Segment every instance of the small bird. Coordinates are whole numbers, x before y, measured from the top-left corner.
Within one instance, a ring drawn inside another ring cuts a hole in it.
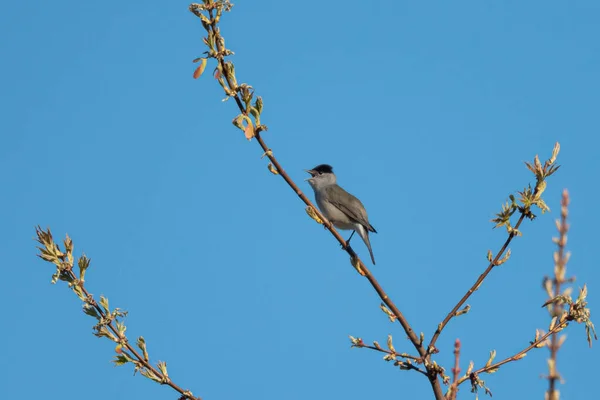
[[[311,178],[306,179],[314,190],[316,203],[322,213],[336,228],[344,230],[354,230],[347,242],[348,244],[354,233],[358,232],[368,249],[373,263],[375,266],[375,261],[371,247],[369,236],[369,232],[378,233],[375,229],[369,222],[365,208],[359,199],[346,191],[337,184],[335,175],[332,166],[325,164],[321,164],[306,172],[310,174]]]

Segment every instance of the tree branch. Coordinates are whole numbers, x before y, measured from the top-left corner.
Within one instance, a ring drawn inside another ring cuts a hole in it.
[[[140,371],[142,375],[159,383],[169,386],[181,394],[180,399],[191,400],[201,400],[200,396],[195,398],[189,390],[185,390],[173,382],[167,373],[166,363],[158,362],[158,369],[150,364],[145,342],[143,338],[138,339],[138,345],[143,352],[143,356],[131,345],[125,333],[125,325],[117,318],[126,316],[126,312],[115,309],[111,312],[108,306],[108,300],[102,296],[99,304],[87,290],[84,285],[85,272],[89,266],[90,260],[84,256],[80,257],[78,263],[80,271],[79,279],[73,271],[74,264],[72,240],[67,236],[64,242],[65,252],[61,251],[58,245],[54,241],[50,229],[43,231],[39,225],[36,229],[37,241],[44,247],[39,247],[40,252],[39,257],[46,261],[56,265],[57,270],[53,277],[53,283],[59,280],[66,281],[75,294],[84,302],[84,312],[98,320],[98,324],[94,327],[96,336],[109,338],[117,344],[115,360],[115,365],[121,365],[130,362],[134,363],[136,372]]]
[[[467,292],[452,309],[438,326],[427,348],[427,357],[430,358],[431,354],[436,353],[435,344],[443,330],[452,318],[460,314],[459,310],[475,291],[477,291],[481,285],[493,268],[500,265],[506,261],[510,255],[510,250],[507,251],[509,245],[515,236],[520,235],[519,228],[525,218],[533,220],[535,217],[531,210],[534,205],[538,207],[543,213],[550,210],[541,197],[546,187],[546,179],[559,169],[559,165],[555,165],[556,159],[560,150],[560,146],[558,142],[554,146],[551,157],[542,165],[537,154],[533,163],[525,163],[528,168],[536,177],[536,184],[533,191],[530,186],[519,192],[521,205],[518,205],[513,195],[508,196],[512,202],[502,206],[502,210],[492,221],[496,223],[496,227],[505,226],[508,232],[508,237],[500,249],[492,259],[491,250],[488,254],[489,265]],[[510,221],[512,216],[518,210],[521,215],[513,228]]]
[[[409,323],[366,266],[351,247],[333,226],[313,204],[289,176],[274,155],[272,150],[268,147],[261,135],[261,131],[266,130],[264,126],[257,123],[254,133],[250,138],[255,137],[263,152],[269,159],[276,171],[303,202],[312,209],[325,226],[350,256],[357,270],[366,277],[381,299],[396,317],[413,345],[423,358],[426,354],[426,350]],[[227,95],[234,98],[239,110],[243,116],[249,117],[249,111],[245,105],[239,94],[249,87],[238,86],[233,71],[232,65],[225,61],[226,55],[231,54],[225,47],[224,42],[217,24],[224,6],[231,4],[227,1],[218,2],[208,1],[204,5],[195,3],[190,5],[190,11],[200,18],[211,39],[205,39],[205,42],[214,43],[214,48],[209,48],[209,56],[218,59],[218,71],[224,75],[228,86],[222,85]],[[428,368],[428,377],[437,400],[443,400],[443,394],[440,384],[434,371]],[[208,18],[201,12],[208,11]],[[216,9],[216,16],[212,11]]]
[[[428,377],[428,372],[421,369],[415,366],[412,362],[413,361],[419,364],[423,362],[423,358],[413,356],[403,353],[399,354],[392,350],[387,350],[383,348],[378,345],[375,346],[367,345],[359,338],[350,337],[352,343],[352,347],[363,348],[369,349],[386,354],[385,360],[388,361],[396,360],[394,364],[402,369],[409,370],[414,370]],[[406,359],[407,361],[398,360],[397,357]]]
[[[473,372],[468,371],[466,375],[459,379],[457,385],[464,383],[467,379],[473,381],[478,379],[478,375],[484,373],[493,373],[501,366],[510,362],[517,361],[525,357],[528,352],[533,349],[536,348],[544,347],[546,341],[551,335],[560,331],[568,325],[569,321],[566,319],[556,325],[547,333],[541,336],[532,342],[526,347],[512,356],[508,357],[503,360],[493,364],[487,365]]]
[[[554,257],[555,261],[555,275],[552,281],[554,288],[553,296],[549,293],[549,298],[555,298],[561,294],[561,285],[567,281],[565,278],[566,272],[566,265],[569,257],[565,253],[565,248],[567,241],[567,235],[569,227],[567,222],[569,198],[568,193],[565,189],[561,201],[561,219],[557,223],[557,229],[559,233],[559,238],[555,240],[557,247]],[[556,363],[558,350],[560,346],[558,336],[552,333],[549,347],[550,353],[548,382],[549,380],[549,388],[547,392],[548,399],[557,399],[556,388],[557,381],[560,381],[560,375],[556,369]],[[562,304],[556,304],[551,307],[550,311],[553,317],[561,315],[564,308]]]
[[[455,343],[454,352],[454,356],[455,360],[453,369],[452,370],[453,377],[453,381],[445,396],[449,400],[455,400],[457,395],[458,389],[458,379],[461,371],[460,368],[460,355],[461,343],[459,339],[456,339]]]
[[[496,255],[485,270],[466,293],[452,309],[438,326],[427,348],[429,354],[435,353],[435,344],[443,330],[452,318],[456,316],[456,314],[463,305],[475,291],[477,291],[483,282],[496,265],[501,258],[511,242],[516,235],[516,231],[512,231]],[[514,228],[517,232],[526,215],[522,213]]]

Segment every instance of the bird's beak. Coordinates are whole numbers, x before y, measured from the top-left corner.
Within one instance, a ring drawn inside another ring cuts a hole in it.
[[[312,176],[310,178],[306,178],[305,181],[308,181],[313,178],[316,174],[314,170],[306,170],[304,171],[308,173]]]

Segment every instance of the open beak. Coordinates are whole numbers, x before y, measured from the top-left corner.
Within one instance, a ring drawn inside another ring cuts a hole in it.
[[[313,178],[316,174],[317,173],[313,170],[303,170],[306,172],[310,174],[311,176],[310,178],[306,178],[305,181],[308,181]]]

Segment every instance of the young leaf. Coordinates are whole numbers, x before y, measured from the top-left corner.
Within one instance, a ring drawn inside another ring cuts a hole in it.
[[[244,131],[244,132],[246,139],[251,140],[255,135],[255,130],[253,125],[250,121],[245,128]]]
[[[275,167],[274,167],[272,163],[269,163],[268,166],[269,171],[275,175],[278,175],[279,173]]]
[[[195,79],[196,79],[200,77],[204,71],[207,63],[207,59],[205,58],[201,58],[200,60],[200,64],[196,69],[194,72],[193,77]]]

